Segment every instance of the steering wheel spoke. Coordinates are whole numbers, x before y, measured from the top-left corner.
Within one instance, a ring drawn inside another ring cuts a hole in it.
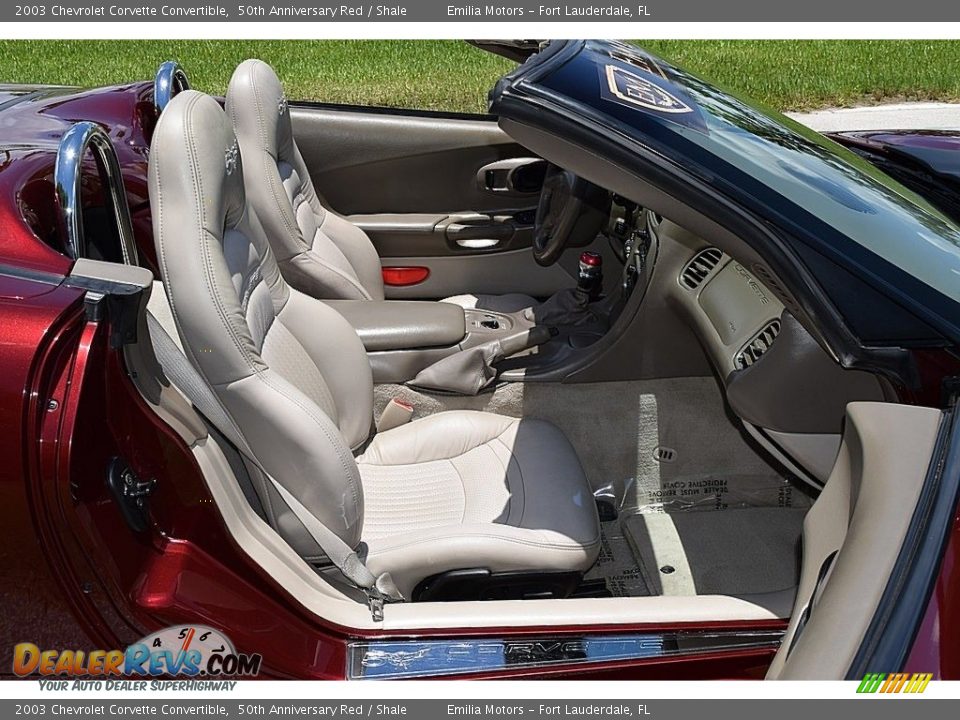
[[[600,231],[609,216],[611,198],[608,192],[571,172],[550,163],[546,173],[539,201],[534,228],[533,252],[536,262],[545,267],[556,262],[566,247],[588,245]]]

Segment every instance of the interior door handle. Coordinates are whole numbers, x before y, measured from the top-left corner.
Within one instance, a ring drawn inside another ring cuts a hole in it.
[[[489,238],[460,238],[455,240],[455,243],[460,247],[467,249],[490,249],[499,245],[501,241],[497,239]]]
[[[515,195],[531,195],[539,193],[543,183],[547,167],[547,162],[540,158],[522,157],[502,160],[482,166],[477,174],[477,182],[480,188],[493,193]]]
[[[465,213],[457,215],[450,215],[448,223],[441,227],[450,248],[456,250],[488,251],[510,244],[515,234],[515,224],[510,216],[492,216],[480,213]],[[436,230],[442,230],[439,225]]]

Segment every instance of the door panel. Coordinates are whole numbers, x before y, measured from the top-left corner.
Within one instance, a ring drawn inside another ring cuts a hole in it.
[[[508,137],[492,119],[403,111],[386,111],[301,105],[291,108],[295,137],[322,202],[366,231],[387,267],[421,267],[429,269],[429,278],[412,286],[387,288],[387,297],[435,298],[464,293],[497,293],[518,292],[543,297],[576,283],[568,268],[577,266],[569,261],[545,269],[534,263],[530,250],[534,220],[545,163]]]
[[[410,213],[448,213],[467,210],[480,211],[503,210],[536,206],[537,192],[531,193],[528,198],[488,191],[478,180],[478,172],[492,163],[518,157],[529,158],[530,153],[509,138],[492,119],[467,119],[436,115],[406,114],[299,106],[290,109],[295,136],[318,193],[339,214]]]

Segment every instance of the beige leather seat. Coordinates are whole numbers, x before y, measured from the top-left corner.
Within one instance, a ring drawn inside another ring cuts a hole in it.
[[[259,215],[284,277],[296,289],[320,299],[385,299],[379,257],[370,239],[361,229],[326,208],[320,203],[304,161],[294,139],[289,109],[281,84],[272,68],[261,60],[247,60],[238,66],[229,84],[226,99],[226,109],[233,122],[245,164],[244,171],[248,199]],[[445,300],[467,308],[473,307],[510,313],[537,304],[532,297],[518,293],[501,295],[459,295]]]
[[[368,545],[368,565],[375,573],[389,571],[406,598],[422,579],[454,569],[485,568],[491,571],[584,571],[595,561],[599,546],[599,526],[595,506],[576,454],[560,431],[546,422],[475,412],[444,412],[377,435],[369,442],[373,401],[371,371],[361,340],[337,311],[286,285],[255,211],[246,202],[240,157],[230,122],[213,98],[188,90],[168,104],[155,130],[150,157],[150,194],[157,252],[174,321],[185,352],[256,456],[254,479],[269,522],[303,557],[319,561],[324,554],[261,470],[279,483],[352,548]]]

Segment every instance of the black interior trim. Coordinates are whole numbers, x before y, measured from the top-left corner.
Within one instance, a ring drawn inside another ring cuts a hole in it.
[[[429,577],[420,582],[415,589],[412,598],[414,602],[433,602],[565,598],[576,590],[582,578],[582,572],[505,572],[493,573],[485,568],[470,568],[450,571]]]
[[[394,115],[409,117],[496,122],[498,116],[488,113],[474,113],[425,109],[389,107],[385,106],[372,106],[332,103],[313,101],[289,101],[290,108],[352,112],[365,114]]]

